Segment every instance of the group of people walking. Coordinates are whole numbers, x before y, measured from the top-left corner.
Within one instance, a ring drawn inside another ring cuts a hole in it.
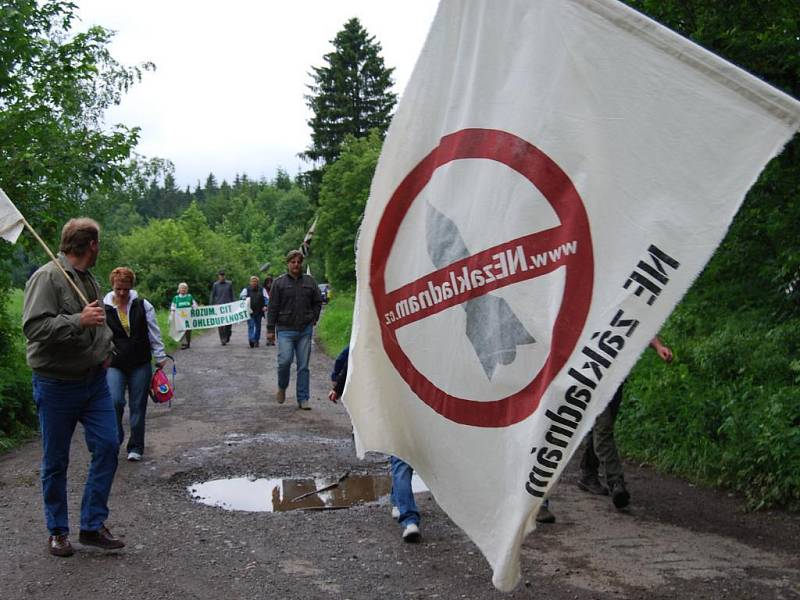
[[[274,279],[267,277],[263,285],[257,276],[251,276],[247,287],[243,288],[239,295],[239,300],[248,300],[250,315],[248,322],[248,343],[252,349],[260,346],[263,318],[267,318],[266,333],[266,345],[277,345],[277,371],[278,385],[275,398],[279,404],[284,404],[290,380],[291,365],[296,362],[296,400],[299,409],[309,410],[310,384],[309,366],[313,328],[319,318],[323,302],[319,286],[311,275],[303,273],[304,254],[298,250],[291,250],[286,257],[286,273]],[[219,271],[217,280],[213,285],[209,302],[214,305],[234,302],[233,284],[225,278],[225,271]],[[231,325],[218,327],[220,342],[224,346],[230,342]]]
[[[75,552],[69,539],[67,472],[71,442],[77,423],[82,423],[91,461],[81,506],[79,542],[111,551],[126,546],[104,525],[109,514],[108,500],[118,463],[118,453],[125,436],[123,417],[126,403],[129,409],[130,430],[126,449],[128,461],[141,462],[145,449],[145,421],[153,361],[161,369],[168,360],[152,304],[133,289],[137,278],[129,267],[116,267],[109,275],[111,291],[103,296],[100,285],[89,269],[97,263],[100,226],[89,218],[70,219],[63,227],[58,258],[34,272],[26,285],[23,312],[23,331],[27,341],[27,361],[33,372],[32,382],[43,446],[41,476],[45,518],[49,532],[48,551],[55,556],[70,556]],[[309,410],[311,337],[323,304],[320,290],[314,278],[302,272],[304,255],[296,249],[286,255],[286,273],[264,286],[254,275],[238,297],[249,300],[248,338],[251,349],[260,345],[262,319],[266,316],[267,343],[277,344],[277,404],[286,402],[292,362],[296,362],[296,400],[299,409]],[[630,500],[613,437],[614,422],[622,397],[622,386],[587,437],[578,486],[588,493],[610,495],[616,508],[624,508]],[[420,541],[420,515],[412,492],[413,467],[396,457],[391,457],[392,489],[392,514],[402,526],[402,538],[410,543]],[[347,347],[337,360],[331,378],[330,400],[336,402],[343,392],[349,358]],[[210,304],[233,302],[233,287],[221,270],[211,292]],[[185,283],[180,283],[171,303],[172,310],[198,306]],[[672,351],[656,336],[650,344],[664,361],[672,360]],[[546,501],[537,521],[555,522]],[[231,326],[218,328],[222,346],[230,342]],[[192,330],[186,330],[181,347],[190,348]],[[605,470],[605,486],[598,477],[599,467]]]
[[[69,538],[67,475],[71,442],[77,424],[81,422],[91,459],[81,507],[79,542],[111,551],[126,546],[104,525],[109,514],[108,500],[118,464],[119,449],[125,437],[123,414],[127,404],[130,430],[126,449],[128,461],[141,462],[145,449],[145,422],[153,362],[161,369],[168,360],[152,303],[137,294],[135,273],[128,267],[113,268],[108,279],[112,290],[103,296],[100,285],[90,270],[98,259],[100,227],[92,218],[69,219],[62,231],[58,257],[32,273],[26,286],[23,309],[23,332],[27,341],[27,361],[32,370],[33,395],[38,412],[43,449],[41,476],[49,554],[65,557],[75,553]],[[259,346],[262,318],[267,317],[267,343],[278,343],[278,377],[277,402],[285,402],[292,361],[297,361],[296,399],[300,409],[308,409],[311,334],[320,314],[322,302],[320,290],[311,276],[302,273],[303,254],[293,250],[287,257],[287,273],[274,281],[270,291],[254,276],[240,294],[240,299],[249,299],[251,317],[248,323],[248,337],[251,348]],[[210,294],[211,304],[233,302],[233,288],[221,270]],[[181,282],[171,303],[171,309],[198,307],[185,282]],[[222,346],[230,343],[231,326],[218,328]],[[191,330],[187,330],[181,341],[183,349],[191,346]]]

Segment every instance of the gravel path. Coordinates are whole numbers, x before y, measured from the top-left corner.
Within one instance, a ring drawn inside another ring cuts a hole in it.
[[[487,598],[603,599],[608,598],[800,598],[800,515],[779,512],[745,513],[739,498],[663,476],[643,466],[626,467],[633,503],[628,513],[616,512],[607,498],[588,496],[575,488],[575,471],[567,471],[552,499],[557,524],[541,527],[527,538],[523,550],[523,583],[510,595],[493,590],[489,567],[472,542],[440,510],[429,493],[420,494],[423,544],[403,544],[385,498],[347,509],[252,512],[226,510],[193,501],[188,490],[195,483],[224,478],[336,478],[342,474],[385,476],[388,464],[383,456],[371,454],[365,462],[355,458],[347,412],[326,400],[331,362],[316,346],[312,352],[312,411],[296,411],[293,390],[284,406],[274,403],[275,347],[248,348],[245,326],[235,326],[231,345],[221,348],[215,331],[195,338],[191,350],[178,352],[177,396],[171,409],[149,406],[146,457],[140,464],[121,460],[112,495],[109,528],[128,543],[123,552],[106,554],[76,545],[76,555],[63,560],[47,555],[38,476],[39,444],[36,440],[0,458],[0,598],[162,599]],[[73,527],[76,523],[88,457],[79,427],[73,446],[69,489]]]

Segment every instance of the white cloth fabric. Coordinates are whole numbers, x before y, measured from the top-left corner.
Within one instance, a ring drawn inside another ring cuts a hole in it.
[[[24,228],[24,220],[23,216],[1,188],[0,191],[0,237],[14,244]]]
[[[507,591],[519,581],[519,549],[541,504],[581,440],[648,343],[718,246],[746,193],[763,168],[799,127],[800,106],[796,101],[613,0],[443,0],[385,141],[362,224],[357,253],[358,282],[348,379],[343,398],[355,427],[358,453],[371,450],[397,455],[415,468],[447,514],[474,540],[494,569],[494,586]]]

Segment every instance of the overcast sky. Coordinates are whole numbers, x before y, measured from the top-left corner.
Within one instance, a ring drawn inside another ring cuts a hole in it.
[[[175,163],[177,184],[182,187],[204,181],[209,172],[230,182],[238,171],[253,179],[273,177],[278,166],[293,174],[310,167],[295,156],[310,144],[309,113],[304,100],[311,66],[323,66],[323,55],[332,50],[331,41],[349,18],[356,17],[381,45],[386,67],[395,67],[395,90],[399,95],[408,80],[436,9],[437,0],[405,0],[399,3],[382,0],[216,0],[77,0],[83,28],[97,24],[118,32],[111,46],[114,57],[127,66],[151,60],[158,67],[128,92],[120,106],[107,111],[107,122],[142,127],[138,154],[169,159]]]

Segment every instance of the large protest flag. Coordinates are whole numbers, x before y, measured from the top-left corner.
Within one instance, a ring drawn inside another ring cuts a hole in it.
[[[519,546],[535,525],[534,516],[580,442],[650,340],[718,246],[749,187],[800,125],[800,103],[614,0],[446,0],[441,3],[425,45],[387,135],[364,216],[357,253],[357,290],[349,376],[343,397],[356,431],[358,453],[373,450],[396,454],[417,469],[442,508],[472,538],[490,562],[496,587],[510,590],[519,579]]]

